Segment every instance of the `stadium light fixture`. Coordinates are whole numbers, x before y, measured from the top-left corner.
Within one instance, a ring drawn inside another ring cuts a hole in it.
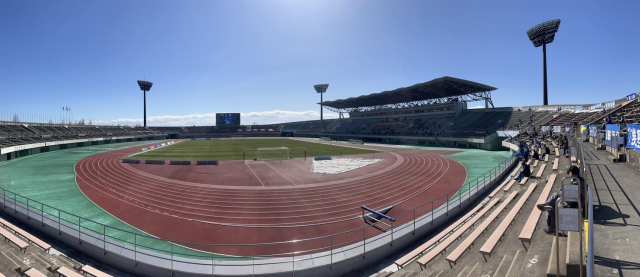
[[[326,91],[329,85],[330,84],[318,84],[314,85],[314,88],[317,93],[320,94],[320,116],[321,122],[323,119],[323,95]]]
[[[555,35],[559,28],[560,23],[560,19],[554,19],[539,24],[533,27],[527,31],[527,35],[533,44],[535,48],[542,46],[543,50],[543,105],[548,105],[547,73],[546,45],[554,41]]]
[[[146,92],[150,90],[153,84],[152,82],[142,80],[138,80],[137,83],[139,87],[143,92],[143,127],[145,128],[147,127],[146,102]]]

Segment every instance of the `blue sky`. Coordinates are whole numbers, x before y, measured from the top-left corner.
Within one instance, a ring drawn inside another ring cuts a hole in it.
[[[154,124],[203,124],[213,121],[210,112],[245,112],[244,123],[317,118],[317,97],[311,86],[319,82],[331,83],[326,99],[336,99],[401,87],[447,75],[473,80],[498,87],[493,96],[498,107],[541,104],[541,49],[534,49],[524,33],[532,25],[553,18],[563,19],[556,40],[548,49],[550,102],[555,103],[586,103],[610,100],[640,90],[640,16],[640,1],[426,1],[326,0],[183,1],[139,0],[132,1],[2,0],[0,4],[0,94],[4,100],[1,115],[19,112],[23,118],[59,119],[63,104],[72,107],[74,117],[104,122],[128,122],[140,119],[142,100],[134,80],[144,78],[155,82],[147,103]]]

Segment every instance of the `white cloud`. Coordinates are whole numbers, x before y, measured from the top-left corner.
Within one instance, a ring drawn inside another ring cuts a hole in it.
[[[267,124],[289,122],[311,120],[317,120],[320,116],[318,111],[299,111],[273,110],[272,111],[250,112],[241,112],[241,124],[245,125],[260,124]],[[147,124],[151,126],[210,126],[215,125],[215,113],[202,113],[200,114],[172,115],[151,116],[147,118]],[[99,125],[126,125],[131,126],[142,125],[142,118],[121,118],[110,120],[100,120],[92,123]],[[337,114],[332,112],[324,112],[324,118],[337,118]]]

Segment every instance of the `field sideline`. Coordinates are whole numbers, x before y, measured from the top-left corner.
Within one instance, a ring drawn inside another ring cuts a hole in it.
[[[332,145],[288,139],[227,139],[195,140],[187,141],[155,150],[139,154],[132,157],[136,159],[155,160],[252,160],[257,158],[257,149],[262,148],[285,147],[289,149],[290,158],[295,158],[326,155],[328,156],[349,155],[373,153],[377,151],[349,147]]]

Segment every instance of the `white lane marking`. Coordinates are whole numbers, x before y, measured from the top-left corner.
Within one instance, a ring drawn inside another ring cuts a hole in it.
[[[247,166],[247,167],[253,175],[260,183],[264,188],[265,186],[265,185],[262,181],[257,175],[251,167],[250,164],[248,164],[245,160],[245,166]]]
[[[497,276],[503,264],[507,257],[508,256],[504,255],[495,271],[493,277]]]
[[[467,270],[468,266],[466,266],[458,273],[457,277],[461,277],[466,270]]]
[[[1,254],[4,256],[10,261],[17,267],[20,267],[20,264],[15,260],[7,255],[4,251],[0,251],[0,255]]]
[[[466,276],[469,277],[474,276],[476,275],[471,275],[476,269],[479,264],[480,263],[476,262],[469,272],[468,272]]]
[[[508,269],[506,275],[505,273],[505,277],[507,277],[511,275],[511,272],[514,266],[516,261],[517,261],[519,254],[521,250],[519,249],[518,249],[515,254],[511,263]]]
[[[266,165],[278,175],[286,180],[293,186],[297,185],[287,176],[283,174],[277,169],[269,163],[267,162],[265,162]]]

